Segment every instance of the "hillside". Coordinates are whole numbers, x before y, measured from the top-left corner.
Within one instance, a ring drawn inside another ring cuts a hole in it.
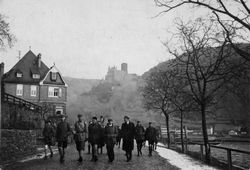
[[[139,93],[137,91],[138,85],[138,81],[127,81],[123,82],[119,85],[114,85],[105,81],[95,80],[77,79],[66,77],[65,80],[69,85],[68,90],[68,95],[67,112],[69,116],[69,120],[72,124],[76,119],[77,114],[82,113],[86,121],[90,120],[92,116],[98,116],[102,115],[108,118],[112,118],[118,124],[122,124],[124,115],[128,115],[132,121],[140,120],[145,125],[150,121],[157,123],[156,119],[161,120],[161,118],[159,118],[150,112],[146,112],[142,107]]]

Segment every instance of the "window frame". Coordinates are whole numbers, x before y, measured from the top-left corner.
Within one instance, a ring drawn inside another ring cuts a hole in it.
[[[23,84],[17,84],[16,87],[16,96],[23,96],[23,88],[24,90]],[[20,87],[21,87],[21,88],[20,89]]]
[[[49,86],[48,89],[48,97],[55,98],[59,98],[62,96],[61,92],[62,94],[62,89],[59,87],[55,87]],[[58,95],[55,95],[56,94]]]
[[[57,72],[51,72],[51,79],[52,81],[56,81],[57,79]]]
[[[37,86],[35,85],[31,85],[30,88],[30,96],[32,97],[36,97],[37,95]],[[34,89],[35,89],[35,90],[34,91]]]
[[[32,78],[35,79],[40,79],[40,74],[32,74]]]

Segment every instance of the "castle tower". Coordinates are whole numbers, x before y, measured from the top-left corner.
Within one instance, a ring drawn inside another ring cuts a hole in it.
[[[123,72],[128,73],[128,64],[126,63],[122,63],[121,66],[121,71],[125,71]]]

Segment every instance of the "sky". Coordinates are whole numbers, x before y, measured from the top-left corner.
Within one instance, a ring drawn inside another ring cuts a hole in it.
[[[129,73],[135,73],[140,75],[154,66],[161,62],[171,58],[163,44],[171,36],[174,29],[173,21],[176,17],[180,17],[186,20],[199,14],[199,11],[188,9],[184,7],[176,11],[155,17],[162,10],[154,4],[154,0],[53,0],[0,0],[0,10],[10,24],[11,31],[16,36],[17,40],[13,48],[0,51],[0,60],[5,63],[5,71],[8,71],[18,60],[19,51],[21,51],[21,57],[31,49],[35,54],[42,53],[42,59],[49,68],[54,63],[63,75],[76,78],[99,79],[104,78],[109,66],[115,66],[120,70],[120,64],[124,62],[128,63],[128,67]]]

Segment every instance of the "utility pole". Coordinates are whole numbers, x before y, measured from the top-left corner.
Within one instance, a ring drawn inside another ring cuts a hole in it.
[[[2,139],[1,135],[2,127],[2,104],[1,106],[2,102],[2,92],[3,94],[2,89],[2,77],[4,73],[4,64],[3,61],[0,65],[0,146],[1,148],[1,143]]]

